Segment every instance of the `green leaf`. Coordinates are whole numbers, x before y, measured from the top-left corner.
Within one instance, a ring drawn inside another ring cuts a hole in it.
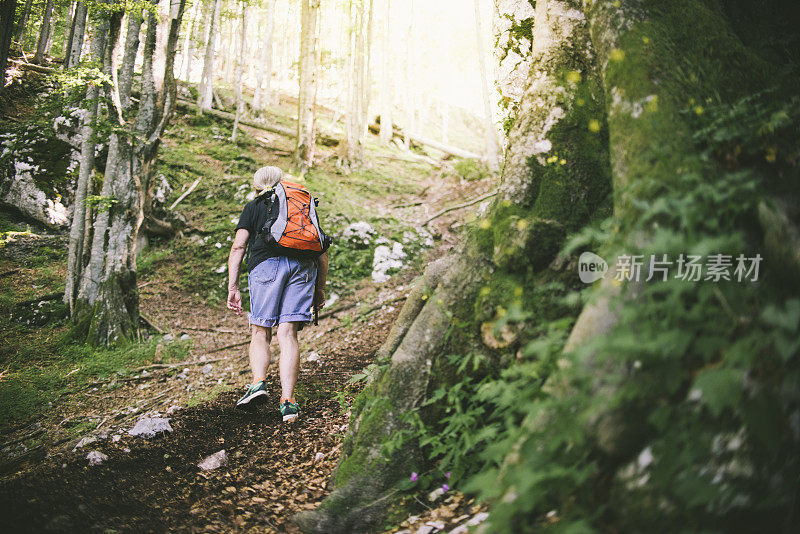
[[[736,405],[740,400],[742,392],[742,371],[734,369],[728,369],[723,368],[703,371],[699,372],[693,385],[703,393],[703,399],[713,414],[717,416],[727,407]]]

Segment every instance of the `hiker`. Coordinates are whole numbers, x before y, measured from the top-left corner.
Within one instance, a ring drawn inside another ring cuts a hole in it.
[[[277,327],[277,337],[280,350],[279,369],[281,388],[280,411],[284,422],[298,417],[299,407],[293,394],[299,369],[298,331],[312,318],[310,311],[313,305],[315,312],[325,305],[325,287],[328,265],[327,247],[331,241],[320,229],[316,214],[316,200],[300,185],[281,181],[284,173],[279,167],[267,166],[257,170],[254,175],[254,182],[258,195],[245,205],[238,223],[228,262],[228,290],[227,307],[241,317],[243,310],[239,283],[240,265],[247,249],[246,265],[249,273],[250,311],[247,315],[251,329],[249,356],[254,381],[236,404],[236,408],[245,408],[252,404],[265,402],[267,397],[266,377],[271,358],[270,345],[273,327]],[[292,247],[311,247],[315,250],[296,250]]]

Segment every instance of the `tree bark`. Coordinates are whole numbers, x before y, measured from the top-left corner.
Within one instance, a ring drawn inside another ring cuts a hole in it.
[[[13,24],[17,1],[15,0],[3,0],[0,6],[0,15],[2,15],[2,26],[0,29],[0,74],[3,76],[0,79],[0,93],[2,93],[5,82],[5,74],[7,66],[8,54],[11,42],[14,27]],[[30,9],[30,0],[25,7],[26,11]],[[25,12],[23,12],[23,20],[25,17]]]
[[[24,50],[24,42],[27,32],[27,25],[31,10],[33,0],[26,0],[23,9],[20,20],[18,23],[13,39],[19,43],[21,50]],[[6,16],[6,12],[4,10],[4,21],[13,21],[16,8],[16,1],[8,2],[8,0],[3,0],[3,10],[10,9],[12,3],[13,5],[14,11],[9,11],[10,15]]]
[[[66,69],[73,67],[79,63],[81,56],[88,12],[87,5],[83,2],[78,2],[70,31],[68,50],[63,66]]]
[[[38,64],[42,63],[46,52],[48,40],[50,36],[51,22],[53,7],[53,0],[47,0],[43,16],[43,20],[40,28],[39,37],[37,43],[37,48],[34,56],[31,62]]]
[[[165,49],[163,84],[160,91],[156,91],[153,68],[157,36],[158,19],[152,11],[147,11],[147,27],[143,55],[140,102],[130,135],[114,135],[110,141],[109,159],[101,196],[110,200],[106,214],[99,213],[91,257],[89,264],[91,273],[86,278],[85,298],[76,312],[76,331],[85,335],[87,341],[94,345],[108,345],[133,339],[138,331],[138,291],[136,283],[135,242],[144,217],[160,139],[174,109],[176,98],[174,63],[179,31],[185,7],[185,0],[181,0],[171,11]],[[125,61],[120,76],[120,97],[123,117],[130,106],[130,86],[138,43],[139,27],[142,23],[141,8],[135,9],[129,18],[129,31],[124,54]],[[103,271],[98,281],[96,272]]]
[[[218,37],[220,0],[212,0],[211,11],[208,21],[208,28],[206,34],[206,48],[204,58],[204,64],[199,89],[198,104],[201,110],[211,109],[213,100],[213,80],[215,53],[216,44]]]
[[[509,155],[497,196],[484,225],[479,225],[444,263],[431,266],[404,305],[399,321],[378,354],[390,357],[387,370],[367,387],[364,408],[354,411],[343,450],[343,456],[334,478],[335,488],[316,511],[299,514],[294,518],[304,532],[342,532],[371,530],[381,520],[394,484],[424,462],[414,442],[408,441],[390,453],[384,452],[384,444],[406,426],[401,415],[422,405],[427,394],[443,384],[446,378],[431,372],[441,365],[442,355],[461,352],[481,342],[481,324],[476,309],[494,310],[499,301],[484,301],[479,290],[492,280],[534,280],[548,269],[567,233],[587,223],[610,193],[610,171],[605,124],[594,134],[587,127],[588,117],[603,117],[605,98],[593,58],[587,25],[568,0],[537,0],[537,30],[541,36],[534,48],[531,81],[520,105],[519,117],[510,134]],[[470,324],[468,334],[447,336],[452,324]],[[583,73],[580,82],[564,84],[565,73],[573,71]],[[547,163],[547,158],[554,153],[565,160],[565,165]],[[486,345],[475,350],[487,351]]]
[[[99,210],[95,221],[90,258],[84,273],[79,297],[86,301],[87,307],[91,308],[95,304],[104,275],[106,255],[105,250],[112,204],[106,204]],[[139,34],[143,20],[141,9],[135,9],[128,12],[128,21],[126,39],[123,52],[123,60],[118,79],[118,86],[108,87],[108,101],[118,102],[120,116],[125,120],[131,104],[130,95],[136,57],[139,46]],[[126,150],[119,134],[113,132],[109,138],[109,145],[103,182],[100,194],[101,198],[109,202],[113,200],[113,190],[120,164],[121,150]],[[108,64],[114,69],[110,60]]]
[[[273,55],[274,14],[275,0],[267,0],[265,12],[265,25],[266,25],[262,51],[259,60],[255,86],[255,92],[252,104],[253,108],[261,111],[263,103],[270,106],[272,100],[271,87]]]
[[[384,24],[382,35],[382,61],[381,84],[380,123],[380,139],[385,143],[390,143],[393,135],[392,104],[393,102],[393,90],[391,66],[391,55],[392,51],[391,42],[391,0],[386,1]]]
[[[349,11],[350,29],[348,33],[347,66],[347,106],[345,116],[345,134],[344,141],[340,147],[338,166],[348,172],[358,168],[363,164],[363,140],[366,129],[364,108],[365,104],[365,61],[367,41],[367,26],[365,4],[365,0],[350,0],[348,7]]]
[[[75,313],[76,306],[83,269],[82,260],[84,253],[85,223],[87,206],[86,202],[89,185],[90,177],[94,170],[95,151],[94,124],[98,110],[99,85],[89,85],[86,96],[86,112],[81,130],[81,153],[79,163],[79,173],[77,182],[68,250],[67,274],[65,292],[65,301],[68,305],[71,315]],[[92,42],[91,59],[97,63],[102,63],[104,57],[105,43],[109,28],[109,20],[103,16],[95,23],[95,36]]]
[[[239,126],[239,121],[244,111],[243,86],[243,81],[245,54],[246,33],[247,21],[247,4],[243,0],[241,10],[240,35],[238,57],[236,69],[236,114],[232,132],[231,141],[236,143],[237,133]]]
[[[481,77],[481,86],[484,105],[484,121],[487,162],[488,166],[491,171],[499,171],[497,134],[492,115],[490,96],[482,30],[480,19],[480,4],[479,0],[474,0],[474,12],[479,69]]]
[[[298,129],[295,153],[295,160],[304,168],[313,167],[315,141],[315,114],[317,86],[316,82],[317,58],[317,21],[319,12],[320,0],[301,0],[302,4],[301,13],[301,45],[299,67]]]
[[[193,6],[184,38],[181,57],[181,67],[182,77],[186,82],[190,81],[191,69],[194,50],[194,44],[192,38],[199,24],[199,20],[201,11],[202,1],[196,1]]]

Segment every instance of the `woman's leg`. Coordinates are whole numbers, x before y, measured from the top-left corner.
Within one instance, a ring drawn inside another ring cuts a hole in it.
[[[249,347],[249,354],[250,364],[253,375],[253,384],[266,379],[268,369],[271,359],[270,345],[271,339],[271,328],[257,325],[251,325],[251,341]]]
[[[292,400],[299,369],[299,349],[297,335],[297,322],[286,322],[278,325],[277,331],[278,341],[280,348],[279,370],[282,391],[281,400],[281,404],[285,400]]]

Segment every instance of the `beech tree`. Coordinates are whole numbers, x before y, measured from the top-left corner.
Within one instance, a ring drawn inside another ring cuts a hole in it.
[[[158,20],[153,10],[136,7],[128,11],[128,27],[118,85],[107,87],[109,106],[119,105],[119,109],[109,109],[109,119],[122,121],[109,138],[109,147],[101,194],[98,200],[87,264],[83,264],[84,248],[88,246],[83,237],[86,231],[85,220],[91,220],[86,211],[86,189],[93,166],[95,143],[90,113],[97,115],[98,87],[89,87],[90,105],[85,123],[77,194],[70,236],[70,248],[65,299],[69,304],[75,326],[74,333],[95,345],[107,345],[134,338],[138,329],[138,290],[136,281],[135,243],[149,199],[160,139],[173,113],[177,94],[174,75],[174,59],[186,0],[182,0],[171,9],[161,90],[155,87],[153,70]],[[101,61],[107,74],[113,68],[112,53],[117,41],[122,13],[118,10],[110,15],[99,15],[92,44],[92,59]],[[134,117],[128,117],[132,102],[131,93],[135,61],[139,45],[139,31],[145,16],[146,24],[139,103]]]
[[[243,0],[241,5],[240,32],[238,59],[236,67],[236,79],[235,83],[236,99],[236,110],[235,119],[232,131],[231,140],[235,144],[239,127],[239,123],[241,116],[244,111],[243,86],[243,80],[245,56],[247,20],[247,2]]]
[[[320,0],[301,0],[301,44],[300,51],[299,74],[298,120],[295,159],[303,167],[313,167],[315,140],[315,121],[317,61],[318,19]]]
[[[74,14],[72,22],[70,26],[70,30],[67,47],[67,54],[62,68],[66,69],[73,67],[80,61],[86,24],[88,13],[88,9],[85,2],[78,2]]]
[[[784,327],[775,322],[797,304],[800,263],[796,196],[786,197],[781,170],[732,162],[745,145],[730,132],[747,115],[736,106],[747,106],[763,120],[772,115],[752,105],[781,68],[748,49],[730,25],[725,6],[717,2],[537,0],[527,85],[511,128],[506,163],[495,200],[486,215],[474,223],[457,251],[429,266],[412,291],[377,358],[379,363],[354,405],[341,460],[333,478],[334,490],[317,509],[294,517],[304,532],[368,531],[378,525],[413,471],[431,473],[451,469],[455,480],[467,470],[479,471],[468,487],[492,500],[487,532],[518,532],[521,525],[556,524],[562,529],[624,531],[683,528],[688,523],[713,529],[782,529],[794,522],[797,436],[784,431],[798,406],[796,393],[778,399],[769,391],[794,387],[797,350],[784,345]],[[613,268],[582,308],[565,303],[558,288],[571,283],[578,293],[577,260],[562,250],[568,235],[581,237],[572,247],[597,239],[598,230],[580,231],[606,218],[605,255],[684,250],[689,243],[708,248],[724,242],[773,257],[773,280],[762,285],[726,284],[677,286],[669,279],[646,288]],[[695,126],[715,100],[725,116],[707,126],[733,146]],[[707,312],[688,322],[682,306],[694,312],[720,307],[711,324]],[[765,370],[791,356],[794,360],[778,375]],[[740,437],[733,448],[719,447],[727,435]],[[796,83],[796,73],[783,80],[782,92]],[[751,157],[764,159],[756,141]],[[773,16],[745,8],[752,17]],[[764,440],[764,424],[776,439]]]
[[[47,50],[47,46],[50,38],[51,26],[51,21],[53,9],[53,0],[47,0],[43,14],[43,19],[40,28],[36,51],[33,60],[34,63],[41,63]]]
[[[262,109],[263,104],[269,105],[272,100],[272,94],[271,87],[273,64],[273,45],[275,0],[266,0],[264,16],[264,22],[267,27],[259,28],[260,32],[257,33],[257,39],[262,43],[260,56],[258,61],[254,95],[252,105],[254,109],[258,110]]]
[[[371,24],[372,6],[371,0],[350,0],[348,4],[350,27],[348,34],[347,63],[347,107],[345,123],[345,137],[340,147],[338,165],[348,171],[357,168],[363,164],[364,155],[363,150],[363,144],[366,131],[366,114],[368,103],[369,78],[367,61],[369,28]]]
[[[207,26],[205,43],[206,43],[203,68],[199,88],[198,104],[201,110],[206,109],[211,109],[213,100],[213,86],[214,64],[216,44],[218,39],[220,14],[220,0],[211,0],[210,7],[210,11],[207,21]]]

